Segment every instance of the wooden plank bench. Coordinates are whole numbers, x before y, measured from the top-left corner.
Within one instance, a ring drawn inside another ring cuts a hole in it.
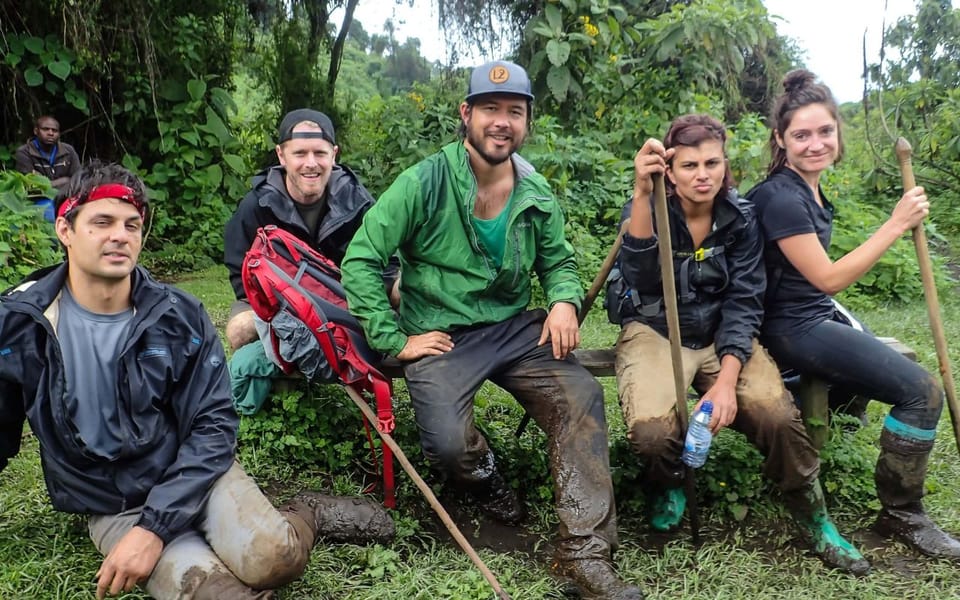
[[[828,439],[830,430],[829,425],[828,386],[826,382],[818,378],[801,375],[798,393],[801,413],[809,436],[817,450],[821,449]],[[581,348],[573,352],[581,364],[595,377],[607,377],[615,375],[615,352],[613,348],[595,349],[585,349]],[[879,337],[879,339],[902,355],[914,361],[918,359],[913,349],[893,337]],[[384,374],[395,379],[403,379],[403,373],[399,362],[391,358],[382,363]]]
[[[817,449],[821,449],[828,439],[830,430],[829,425],[828,386],[826,382],[817,378],[801,375],[797,394],[804,423],[812,442]],[[574,354],[583,366],[595,377],[609,377],[615,375],[615,352],[613,348],[593,349],[582,349],[574,350]],[[879,339],[902,355],[913,361],[917,361],[916,351],[893,337],[879,337]],[[403,379],[403,372],[398,360],[389,358],[381,364],[383,373],[393,379]],[[300,375],[282,376],[278,379],[300,380]]]

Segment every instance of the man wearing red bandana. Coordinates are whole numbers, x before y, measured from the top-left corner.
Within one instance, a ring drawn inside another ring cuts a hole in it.
[[[129,591],[141,583],[153,598],[235,599],[272,598],[271,590],[300,576],[316,539],[360,541],[393,537],[393,524],[378,504],[305,492],[278,511],[234,459],[238,418],[232,406],[224,351],[212,322],[197,299],[173,287],[158,283],[137,263],[150,210],[143,183],[120,165],[87,164],[69,183],[56,214],[55,229],[66,255],[66,262],[36,272],[0,297],[0,471],[18,453],[25,420],[38,440],[47,489],[55,510],[87,514],[90,536],[105,558],[95,575],[97,598]],[[357,519],[345,525],[341,517],[347,510]]]

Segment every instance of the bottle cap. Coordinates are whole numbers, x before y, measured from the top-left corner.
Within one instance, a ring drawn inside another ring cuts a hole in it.
[[[712,415],[713,407],[712,401],[708,400],[704,400],[701,404],[700,411]]]

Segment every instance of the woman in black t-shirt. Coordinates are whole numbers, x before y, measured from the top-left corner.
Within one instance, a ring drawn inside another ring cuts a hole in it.
[[[916,187],[903,194],[888,220],[861,245],[835,262],[827,254],[832,226],[833,208],[820,187],[820,175],[840,158],[843,148],[837,104],[828,88],[806,70],[794,70],[784,77],[784,91],[774,105],[770,143],[772,158],[767,179],[751,192],[764,235],[768,281],[761,341],[783,370],[788,368],[826,380],[832,386],[892,405],[880,437],[881,453],[875,470],[875,481],[882,508],[875,527],[883,534],[894,536],[926,555],[960,559],[960,543],[938,528],[923,511],[922,498],[929,454],[933,447],[943,403],[943,390],[931,374],[839,315],[830,296],[848,287],[866,273],[903,234],[920,224],[929,212],[929,203],[922,187]]]

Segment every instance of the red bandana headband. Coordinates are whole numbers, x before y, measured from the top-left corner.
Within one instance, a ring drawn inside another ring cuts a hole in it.
[[[122,200],[134,206],[140,215],[141,219],[145,218],[145,209],[143,203],[138,199],[133,189],[127,186],[120,184],[112,183],[98,186],[91,190],[85,199],[79,195],[68,198],[60,207],[57,214],[58,217],[62,217],[75,209],[82,204],[104,199],[111,198]]]

